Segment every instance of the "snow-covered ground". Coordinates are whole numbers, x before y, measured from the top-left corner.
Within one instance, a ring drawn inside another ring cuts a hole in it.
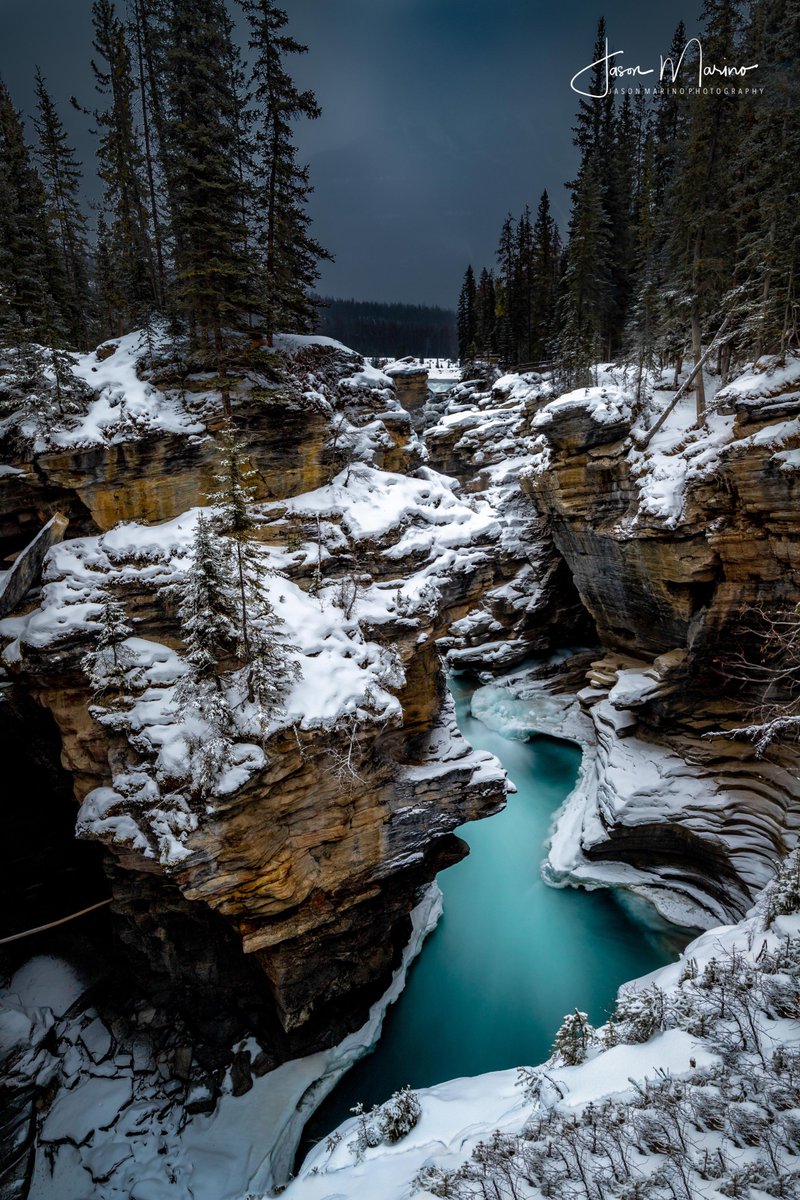
[[[297,1178],[283,1193],[292,1200],[358,1200],[369,1195],[385,1200],[411,1200],[413,1196],[500,1197],[680,1196],[689,1200],[736,1195],[796,1196],[798,1181],[800,1027],[796,1019],[800,966],[800,916],[774,915],[775,889],[771,887],[742,923],[709,931],[689,945],[681,961],[623,988],[614,1021],[596,1031],[589,1029],[574,1066],[559,1052],[539,1068],[452,1081],[417,1093],[421,1112],[416,1126],[395,1144],[366,1144],[359,1135],[362,1118],[354,1117],[308,1156]],[[784,877],[796,882],[797,862],[791,862]]]
[[[373,1006],[366,1024],[334,1048],[286,1064],[259,1077],[244,1096],[235,1095],[230,1071],[225,1075],[214,1112],[188,1115],[184,1106],[202,1100],[202,1087],[177,1080],[165,1066],[167,1060],[145,1024],[139,1029],[110,1028],[86,998],[92,980],[66,960],[42,954],[24,964],[0,993],[0,1054],[12,1054],[10,1084],[20,1079],[50,1085],[56,1092],[39,1134],[30,1197],[40,1200],[170,1200],[239,1200],[244,1191],[266,1193],[289,1173],[305,1120],[354,1062],[376,1044],[387,1008],[403,989],[408,968],[441,915],[441,896],[435,884],[412,914],[412,934],[388,991]],[[249,1041],[235,1048],[256,1058],[260,1047]]]

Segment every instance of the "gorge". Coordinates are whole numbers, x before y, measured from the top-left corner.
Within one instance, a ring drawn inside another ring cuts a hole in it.
[[[472,712],[487,728],[564,736],[584,746],[581,778],[553,827],[544,873],[549,883],[623,887],[680,926],[705,929],[740,921],[797,837],[797,753],[729,738],[753,701],[719,669],[718,646],[736,635],[742,610],[798,602],[799,364],[763,363],[718,392],[713,412],[700,430],[681,407],[648,447],[623,369],[601,369],[596,385],[560,397],[551,378],[533,373],[462,383],[443,395],[428,394],[423,373],[400,364],[384,373],[327,339],[279,337],[259,377],[225,382],[234,424],[255,475],[256,541],[271,570],[267,587],[301,673],[266,731],[240,726],[229,767],[212,797],[198,797],[185,770],[186,733],[174,710],[174,691],[185,669],[175,590],[189,565],[192,534],[211,489],[223,420],[223,397],[216,380],[146,356],[136,333],[75,359],[74,370],[96,390],[84,413],[14,458],[0,479],[6,553],[14,553],[55,510],[69,520],[65,537],[48,552],[42,584],[2,623],[8,684],[19,719],[41,723],[41,760],[64,806],[73,787],[78,834],[96,850],[112,901],[110,922],[99,927],[114,971],[128,963],[130,995],[101,986],[82,1005],[50,1016],[22,977],[3,994],[23,1041],[9,1041],[13,1098],[2,1144],[8,1196],[119,1196],[238,1195],[284,1182],[292,1142],[248,1127],[246,1152],[230,1142],[237,1124],[300,1059],[311,1072],[286,1088],[276,1136],[314,1081],[336,1070],[334,1049],[369,1024],[424,923],[419,906],[436,874],[466,854],[455,829],[505,808],[506,778],[490,751],[459,733],[441,665],[481,676]],[[105,720],[82,669],[104,594],[118,598],[131,624],[131,701]],[[573,997],[599,1021],[619,982],[658,965],[622,912],[630,937],[594,999]],[[76,1122],[82,1086],[96,1089],[108,1079],[95,1124]],[[216,1145],[231,1190],[220,1193],[220,1167],[199,1169],[199,1144]],[[135,1110],[141,1135],[134,1152],[120,1132]],[[10,890],[21,886],[32,855],[23,847]],[[75,1047],[91,1025],[96,1054]],[[611,899],[552,893],[555,902]]]

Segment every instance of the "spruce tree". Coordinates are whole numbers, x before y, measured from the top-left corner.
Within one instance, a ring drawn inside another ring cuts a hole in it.
[[[561,1026],[557,1032],[554,1044],[554,1052],[559,1054],[566,1065],[572,1066],[578,1065],[585,1060],[591,1037],[594,1031],[588,1021],[587,1014],[576,1009],[572,1013],[566,1015]]]
[[[604,203],[600,169],[596,158],[592,156],[583,164],[574,192],[559,317],[561,326],[558,354],[565,385],[574,387],[586,382],[591,365],[602,358],[608,349],[606,311],[612,300],[614,282],[610,264],[611,242],[609,222]]]
[[[532,232],[532,283],[530,307],[531,315],[531,359],[538,362],[548,359],[552,352],[557,330],[557,312],[560,257],[558,242],[558,232],[551,214],[548,192],[544,191],[540,199]]]
[[[38,140],[38,158],[45,189],[50,225],[57,239],[63,284],[63,294],[60,307],[66,338],[72,345],[87,350],[90,343],[89,267],[86,222],[80,203],[81,168],[67,142],[67,134],[39,69],[35,76],[36,112],[34,124]]]
[[[625,252],[628,236],[628,200],[630,181],[624,178],[625,166],[620,163],[620,145],[628,146],[629,130],[621,130],[615,113],[613,87],[606,88],[604,60],[607,47],[606,22],[601,18],[598,24],[593,60],[596,64],[587,89],[595,99],[580,98],[573,140],[581,155],[577,179],[568,185],[572,192],[572,209],[567,262],[572,275],[567,290],[562,324],[569,325],[572,348],[579,358],[588,352],[599,358],[611,358],[620,348],[627,300],[625,268]],[[595,259],[598,284],[593,284],[584,264],[587,253]],[[572,251],[573,230],[579,230],[580,246]],[[586,242],[592,235],[595,240],[591,246]]]
[[[800,344],[800,226],[797,217],[797,197],[800,192],[800,84],[794,64],[796,46],[800,37],[800,16],[795,5],[782,0],[763,0],[752,8],[743,51],[745,62],[759,62],[758,81],[764,91],[754,99],[749,122],[744,126],[733,169],[737,243],[734,288],[726,299],[736,318],[736,335],[756,358],[764,353],[784,354],[787,348]]]
[[[219,527],[232,542],[233,574],[237,599],[239,647],[239,655],[246,663],[252,659],[251,630],[251,615],[260,612],[263,602],[263,585],[268,573],[260,547],[254,536],[256,525],[250,507],[255,494],[253,483],[254,473],[245,460],[241,443],[230,426],[223,433],[220,448],[219,466],[216,476],[217,491],[210,497]]]
[[[637,397],[641,403],[645,397],[648,374],[656,369],[659,329],[660,297],[664,281],[660,268],[658,226],[655,139],[652,133],[646,139],[638,201],[637,221],[635,226],[632,278],[633,297],[627,327],[627,338],[630,354],[637,367]]]
[[[708,93],[693,97],[681,143],[678,147],[675,174],[676,182],[669,201],[670,235],[665,249],[671,278],[686,300],[689,310],[689,330],[695,363],[701,357],[704,326],[721,324],[720,302],[728,286],[735,247],[733,211],[733,190],[730,186],[730,170],[739,136],[739,99],[720,88],[708,88]],[[706,59],[718,63],[737,61],[741,21],[736,0],[704,0],[703,52]],[[703,372],[699,373],[695,384],[698,422],[706,409]]]
[[[142,171],[142,157],[134,120],[134,100],[136,88],[133,80],[131,58],[124,25],[118,18],[112,0],[95,0],[92,6],[95,50],[99,58],[91,61],[97,88],[107,105],[95,115],[101,135],[98,146],[98,173],[104,185],[103,202],[107,220],[103,250],[106,275],[105,309],[112,317],[113,327],[106,332],[119,336],[140,322],[145,314],[151,312],[157,303],[158,282],[149,226]]]
[[[249,46],[254,53],[251,86],[255,105],[253,135],[255,188],[254,205],[257,218],[257,235],[263,261],[263,286],[260,291],[259,303],[269,344],[277,328],[310,333],[316,322],[316,305],[311,292],[319,276],[319,262],[331,256],[310,233],[307,206],[311,191],[308,168],[298,164],[292,126],[300,118],[316,120],[321,110],[312,91],[299,91],[285,67],[286,57],[306,53],[308,49],[284,32],[288,19],[286,13],[270,0],[240,0],[250,28]]]
[[[497,353],[497,319],[495,285],[494,275],[487,268],[483,268],[479,279],[476,296],[476,344],[478,355],[487,358],[493,358]]]
[[[132,629],[126,619],[123,607],[110,594],[103,599],[99,620],[99,630],[94,647],[83,658],[82,665],[95,698],[101,698],[112,692],[117,702],[130,694],[130,676],[134,663],[133,656],[124,643],[132,634]]]
[[[142,150],[149,205],[149,217],[156,268],[156,298],[159,309],[166,307],[167,287],[165,233],[159,185],[158,137],[163,128],[163,110],[155,63],[156,27],[150,0],[133,0],[132,19],[132,31],[136,52],[135,59],[142,128]]]
[[[237,640],[237,611],[235,594],[231,582],[231,549],[226,540],[218,535],[202,514],[196,524],[189,566],[179,592],[178,614],[187,657],[196,678],[210,678],[219,672],[221,661],[232,654]]]
[[[465,362],[474,353],[475,347],[477,323],[476,304],[476,286],[473,268],[469,265],[465,274],[458,304],[457,321],[458,350],[460,361]]]
[[[235,735],[235,720],[222,679],[222,662],[234,653],[237,637],[237,612],[235,592],[230,579],[231,555],[227,539],[221,538],[201,514],[196,524],[188,568],[178,591],[178,614],[189,672],[178,681],[174,696],[176,711],[188,724],[187,742],[190,754],[190,767],[193,787],[202,797],[210,794],[230,761]],[[194,724],[199,719],[199,733]]]
[[[290,654],[292,648],[285,640],[282,621],[267,599],[263,598],[250,637],[250,660],[247,666],[247,682],[248,694],[257,706],[259,723],[263,731],[269,720],[283,712],[283,703],[292,684],[300,675],[299,667]]]
[[[32,163],[20,117],[5,86],[0,82],[0,337],[5,345],[16,343],[22,335],[32,341],[53,341],[54,325],[59,336],[67,338],[66,323],[61,313],[65,282],[42,182]]]
[[[513,325],[516,335],[515,360],[517,364],[530,362],[532,358],[532,312],[534,277],[534,267],[533,256],[534,252],[533,233],[530,210],[527,204],[517,223],[516,230],[515,261],[515,277],[512,301],[513,305]]]
[[[503,364],[512,365],[517,361],[516,354],[517,350],[519,317],[517,298],[518,270],[514,222],[510,212],[505,219],[502,227],[496,256],[498,267],[498,271],[495,283],[495,312],[496,316],[495,333],[497,351]]]
[[[253,269],[246,252],[247,230],[242,218],[242,185],[236,162],[238,103],[229,74],[236,53],[230,39],[230,22],[222,0],[172,0],[163,29],[161,63],[164,111],[161,146],[173,241],[176,307],[186,321],[193,347],[209,352],[219,369],[224,370],[226,349],[231,335],[241,328],[253,302]]]

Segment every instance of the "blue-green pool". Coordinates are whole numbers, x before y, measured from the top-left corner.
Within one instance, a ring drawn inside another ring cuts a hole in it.
[[[302,1150],[332,1131],[359,1101],[370,1107],[406,1084],[419,1088],[457,1077],[540,1062],[547,1057],[563,1015],[578,1006],[597,1024],[604,1020],[622,983],[671,961],[684,941],[678,931],[659,933],[628,915],[610,890],[553,889],[542,882],[539,871],[553,815],[574,786],[580,763],[580,749],[569,743],[541,736],[527,742],[507,739],[469,716],[470,685],[457,678],[449,681],[456,701],[459,727],[472,746],[495,753],[518,788],[501,814],[463,826],[457,831],[470,845],[470,856],[437,877],[444,896],[444,915],[413,966],[404,993],[389,1011],[377,1049],[352,1068],[306,1125]]]

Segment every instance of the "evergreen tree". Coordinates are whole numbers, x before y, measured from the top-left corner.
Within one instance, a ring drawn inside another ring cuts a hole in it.
[[[734,189],[730,184],[730,173],[739,134],[739,100],[735,95],[725,95],[725,90],[715,88],[693,98],[682,141],[677,150],[676,182],[669,201],[670,236],[666,248],[670,277],[689,304],[692,353],[696,363],[702,354],[703,326],[711,319],[715,326],[721,322],[720,303],[728,286],[735,247],[733,216]],[[704,0],[703,52],[708,60],[718,63],[737,61],[741,23],[736,0]],[[696,385],[697,415],[700,420],[706,407],[703,372],[698,373]]]
[[[150,234],[142,173],[142,157],[134,122],[133,107],[136,88],[133,80],[131,60],[124,24],[117,17],[112,0],[96,0],[93,4],[94,48],[101,60],[92,62],[98,93],[106,99],[106,107],[95,115],[101,132],[98,148],[99,175],[104,185],[104,205],[108,220],[103,249],[105,277],[104,309],[112,318],[113,326],[106,332],[118,336],[140,322],[157,304],[158,282]]]
[[[232,542],[233,572],[237,597],[239,649],[240,656],[246,663],[252,660],[251,629],[251,616],[260,615],[263,605],[263,585],[268,573],[259,544],[254,537],[256,525],[250,507],[255,494],[253,482],[254,474],[244,459],[242,445],[230,426],[225,431],[221,441],[219,466],[216,476],[217,491],[210,497],[220,527]]]
[[[260,610],[252,631],[250,641],[250,660],[247,666],[247,680],[248,694],[257,706],[262,732],[270,719],[282,713],[282,705],[293,682],[299,678],[300,672],[296,661],[290,657],[291,646],[286,642],[282,628],[283,622],[267,599],[263,598],[260,605]]]
[[[164,27],[162,62],[164,112],[161,145],[174,248],[175,303],[187,322],[192,344],[211,353],[218,367],[223,369],[227,336],[240,327],[253,299],[252,265],[246,255],[247,229],[242,219],[242,185],[237,168],[236,153],[239,112],[228,66],[236,57],[230,36],[230,23],[222,0],[172,0]]]
[[[658,227],[655,138],[652,133],[646,138],[635,233],[634,263],[632,274],[633,299],[627,330],[627,337],[631,354],[637,366],[637,396],[640,401],[644,399],[648,375],[656,366],[660,307],[659,302],[663,280],[660,268]]]
[[[476,300],[476,285],[473,269],[470,264],[467,269],[459,298],[457,316],[458,351],[460,360],[464,363],[474,352],[477,327]]]
[[[163,309],[166,305],[167,293],[165,234],[158,180],[159,171],[158,156],[158,137],[163,128],[163,109],[155,64],[156,27],[150,0],[133,0],[132,31],[136,49],[136,73],[141,112],[143,157],[149,205],[149,218],[156,264],[158,306]]]
[[[90,343],[89,275],[86,221],[80,205],[81,168],[74,156],[74,150],[68,145],[66,132],[39,69],[35,76],[36,112],[34,124],[38,139],[38,157],[45,188],[50,227],[54,230],[58,243],[63,291],[61,310],[67,340],[73,345],[87,350]]]
[[[224,659],[232,655],[236,644],[238,619],[235,591],[230,580],[231,555],[227,539],[221,538],[204,517],[200,515],[196,525],[188,568],[179,590],[178,616],[190,671],[178,681],[175,691],[175,704],[178,714],[185,720],[189,718],[188,742],[193,786],[202,797],[211,793],[220,776],[229,764],[235,736],[235,720],[222,680],[221,669]],[[201,722],[199,732],[193,726],[198,717]]]
[[[532,282],[530,306],[531,318],[531,359],[538,362],[548,359],[552,352],[557,329],[557,312],[560,254],[557,229],[551,214],[548,192],[544,191],[540,199],[532,233]]]
[[[478,354],[483,357],[494,357],[498,351],[495,283],[493,274],[484,267],[479,278],[476,296],[476,346]]]
[[[627,301],[626,254],[628,239],[630,181],[627,177],[628,153],[631,138],[629,105],[624,110],[626,126],[622,128],[615,114],[613,87],[606,87],[604,59],[608,48],[605,22],[602,17],[598,24],[593,60],[595,64],[588,90],[595,99],[580,98],[573,140],[581,155],[577,179],[568,185],[572,192],[572,208],[567,262],[570,278],[565,294],[562,324],[569,327],[570,355],[580,358],[588,352],[596,358],[612,358],[620,347]],[[586,270],[587,255],[596,262],[597,284],[591,282],[591,272]],[[571,245],[576,230],[580,243],[574,253]]]
[[[532,357],[532,312],[534,277],[534,255],[533,228],[529,208],[527,204],[517,223],[516,232],[515,261],[515,276],[512,297],[513,318],[512,322],[516,335],[515,360],[517,364],[530,362]]]
[[[99,621],[99,632],[93,649],[83,657],[82,666],[95,698],[100,698],[112,692],[118,700],[130,694],[130,676],[134,663],[133,656],[124,643],[132,634],[132,630],[126,619],[123,607],[110,594],[103,600]]]
[[[236,599],[231,582],[231,552],[226,540],[218,535],[202,514],[196,524],[189,567],[179,593],[178,614],[187,657],[196,678],[210,678],[218,673],[223,659],[231,655],[237,640],[237,616]]]
[[[519,316],[517,302],[517,287],[518,275],[514,225],[513,218],[509,212],[502,226],[497,252],[498,272],[495,283],[495,339],[498,353],[503,364],[513,364],[516,360],[516,352],[518,337]]]
[[[597,160],[591,156],[583,166],[575,187],[560,307],[561,328],[558,351],[562,373],[568,386],[577,386],[585,379],[588,369],[608,350],[606,310],[611,301],[614,283],[610,265],[611,238]]]
[[[797,218],[797,196],[800,191],[800,83],[794,66],[795,48],[800,41],[800,12],[787,0],[763,0],[752,8],[743,53],[746,62],[759,62],[759,81],[764,90],[753,102],[751,119],[745,124],[733,170],[738,183],[734,217],[737,237],[735,289],[726,299],[737,317],[737,335],[756,357],[766,352],[782,354],[790,347],[800,345],[800,225]]]
[[[331,257],[309,232],[308,200],[312,191],[307,167],[298,165],[292,125],[299,118],[317,120],[321,111],[312,91],[299,91],[283,64],[287,56],[307,53],[307,48],[284,32],[288,19],[286,13],[270,0],[240,0],[250,27],[250,47],[254,54],[251,85],[256,106],[253,134],[255,187],[258,239],[263,259],[263,285],[259,299],[269,343],[278,327],[309,333],[314,327],[316,308],[311,292],[319,276],[318,262]]]
[[[682,128],[685,122],[686,105],[682,102],[676,86],[688,75],[690,56],[685,53],[687,41],[685,23],[680,21],[674,33],[668,54],[665,58],[663,82],[664,86],[656,99],[654,122],[654,148],[655,154],[654,199],[658,210],[664,205],[674,173],[677,149],[682,137]]]
[[[576,1009],[574,1013],[566,1015],[563,1022],[556,1035],[554,1046],[554,1052],[559,1054],[568,1066],[579,1065],[585,1059],[593,1031],[588,1021],[587,1014]]]
[[[41,180],[32,163],[19,114],[14,107],[7,89],[0,82],[0,337],[6,345],[15,344],[21,336],[33,341],[44,341],[53,331],[54,324],[61,325],[59,300],[64,296],[64,279]]]

